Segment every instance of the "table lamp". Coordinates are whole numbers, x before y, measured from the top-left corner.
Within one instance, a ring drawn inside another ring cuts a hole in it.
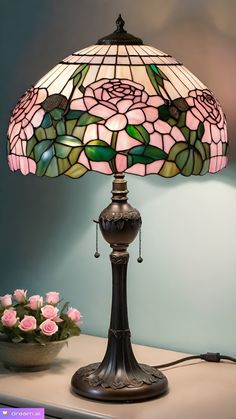
[[[72,377],[72,390],[78,395],[97,400],[117,402],[128,402],[141,401],[157,397],[167,391],[168,383],[164,374],[155,368],[137,362],[132,350],[131,337],[128,321],[126,291],[126,275],[129,256],[127,249],[138,233],[142,223],[140,213],[127,202],[127,185],[124,172],[142,176],[153,174],[168,178],[181,174],[187,176],[218,172],[227,165],[227,134],[225,117],[218,102],[210,90],[179,62],[169,55],[151,46],[143,45],[142,40],[128,33],[124,28],[124,21],[119,14],[116,31],[98,40],[97,44],[74,53],[63,60],[22,96],[12,113],[8,130],[8,160],[11,171],[20,170],[24,175],[31,173],[52,178],[64,175],[77,179],[90,170],[108,175],[114,174],[111,204],[101,212],[98,222],[103,236],[112,248],[111,258],[113,287],[110,325],[106,352],[103,361],[79,368]],[[141,254],[138,261],[142,261]]]

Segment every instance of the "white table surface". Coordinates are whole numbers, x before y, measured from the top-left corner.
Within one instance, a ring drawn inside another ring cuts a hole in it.
[[[27,407],[45,407],[47,415],[64,419],[76,418],[80,419],[101,418],[134,419],[236,419],[236,365],[227,362],[215,364],[202,361],[194,361],[163,370],[169,380],[169,393],[161,398],[140,403],[126,404],[111,404],[87,400],[76,396],[70,392],[70,381],[73,374],[79,367],[102,360],[106,347],[106,339],[85,335],[70,339],[69,346],[64,348],[51,368],[46,371],[27,373],[13,373],[0,366],[0,406]],[[135,354],[139,362],[154,365],[172,361],[186,354],[137,345],[133,345]]]

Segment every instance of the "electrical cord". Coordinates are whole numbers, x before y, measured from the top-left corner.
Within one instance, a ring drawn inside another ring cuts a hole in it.
[[[236,363],[236,358],[234,358],[230,356],[224,355],[219,354],[221,353],[216,353],[208,352],[203,354],[190,356],[179,359],[178,360],[163,364],[153,366],[153,368],[157,368],[160,369],[170,367],[178,364],[181,363],[197,359],[200,359],[209,362],[219,362],[223,360],[231,361]]]

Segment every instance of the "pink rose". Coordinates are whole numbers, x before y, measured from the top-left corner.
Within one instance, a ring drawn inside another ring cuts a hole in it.
[[[59,311],[58,308],[55,307],[51,305],[45,305],[45,306],[41,308],[42,315],[47,319],[54,319],[56,318]]]
[[[8,129],[8,136],[10,143],[9,167],[13,171],[20,169],[23,174],[34,173],[36,172],[36,163],[30,158],[24,156],[25,145],[25,141],[31,138],[33,135],[35,128],[39,127],[45,114],[45,110],[39,105],[47,98],[47,90],[43,88],[37,88],[31,87],[22,97],[14,109],[10,121]]]
[[[25,315],[23,319],[21,321],[18,327],[23,331],[26,332],[30,332],[36,329],[37,325],[36,320],[33,316]]]
[[[43,298],[39,295],[34,295],[30,297],[29,298],[29,302],[28,306],[33,310],[36,310],[42,307],[43,303]]]
[[[4,312],[2,318],[1,316],[1,321],[4,326],[7,327],[13,327],[17,322],[19,318],[16,317],[17,314],[15,310],[13,309],[6,309]]]
[[[48,319],[41,323],[40,328],[42,333],[47,336],[51,336],[57,332],[58,331],[58,327],[56,323],[52,320],[50,319]]]
[[[0,301],[2,306],[5,307],[11,306],[12,304],[12,295],[8,294],[5,295],[0,297]]]
[[[81,315],[80,311],[72,307],[69,307],[69,308],[66,314],[67,314],[67,315],[71,320],[77,324],[80,321]]]
[[[46,295],[46,302],[49,304],[57,304],[59,301],[59,293],[57,292],[47,292]]]
[[[26,298],[27,290],[20,289],[16,289],[14,292],[14,296],[17,302],[20,303],[25,302],[26,300]]]
[[[220,105],[212,95],[210,91],[206,89],[202,90],[197,89],[189,92],[189,96],[185,99],[191,109],[187,111],[186,122],[187,127],[192,130],[196,130],[201,121],[204,125],[204,133],[201,141],[211,144],[214,140],[214,143],[227,142],[227,130],[225,117],[222,110]]]
[[[152,123],[158,119],[158,112],[157,107],[164,104],[164,100],[159,96],[154,96],[150,97],[145,91],[143,86],[140,84],[127,79],[119,79],[102,79],[93,83],[86,87],[83,98],[75,99],[71,101],[71,109],[76,110],[88,111],[92,115],[102,118],[105,127],[112,131],[121,131],[129,124],[134,125],[138,125],[142,124],[146,121]]]

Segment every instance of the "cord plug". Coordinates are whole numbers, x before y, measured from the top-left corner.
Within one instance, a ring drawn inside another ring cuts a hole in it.
[[[219,362],[221,361],[221,357],[220,353],[218,353],[206,352],[208,353],[200,354],[200,358],[208,362]]]

